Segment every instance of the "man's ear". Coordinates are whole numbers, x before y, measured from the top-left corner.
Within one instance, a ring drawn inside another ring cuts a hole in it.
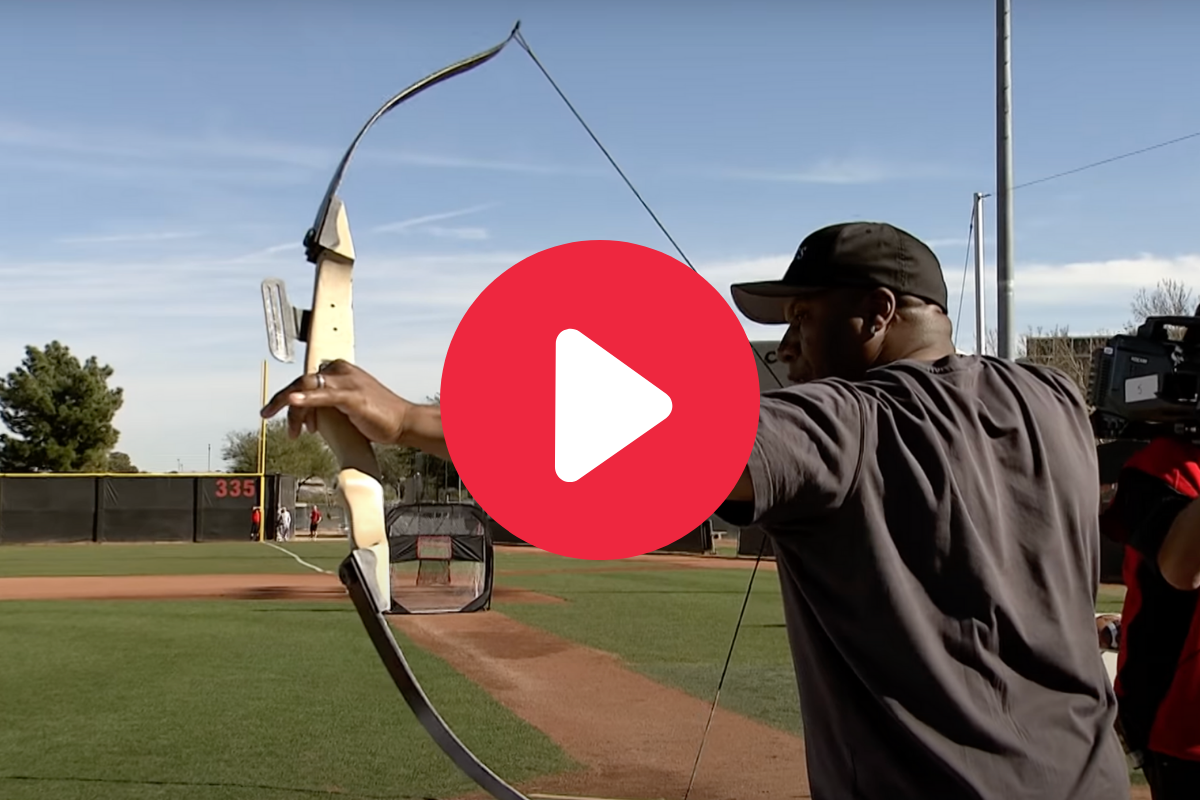
[[[868,291],[863,298],[862,313],[865,330],[877,332],[884,330],[895,318],[898,307],[898,301],[896,296],[891,290],[881,287],[877,287]]]

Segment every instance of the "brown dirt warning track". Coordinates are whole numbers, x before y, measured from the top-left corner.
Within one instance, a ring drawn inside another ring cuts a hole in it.
[[[579,772],[528,781],[520,787],[526,794],[648,800],[683,797],[710,710],[710,703],[653,681],[624,667],[619,658],[524,625],[495,610],[485,614],[390,616],[391,623],[421,647],[442,658],[517,715],[544,733],[585,768]],[[95,599],[140,600],[213,599],[290,600],[348,602],[345,591],[333,574],[196,575],[0,578],[0,600]],[[802,739],[718,707],[690,799],[695,800],[788,800],[810,798]],[[646,556],[630,560],[624,570],[657,569],[752,568],[754,560],[676,556]],[[562,602],[532,591],[496,585],[492,596],[499,602]],[[1134,786],[1130,800],[1150,800],[1147,787]],[[774,569],[774,563],[763,561],[760,569]]]

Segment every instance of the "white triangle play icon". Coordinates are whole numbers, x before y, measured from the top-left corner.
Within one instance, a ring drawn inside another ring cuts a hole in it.
[[[670,397],[577,330],[565,329],[556,338],[555,393],[555,472],[565,482],[577,481],[666,419],[673,409]]]

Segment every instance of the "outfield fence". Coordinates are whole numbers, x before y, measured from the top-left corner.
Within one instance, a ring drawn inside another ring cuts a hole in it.
[[[261,506],[266,538],[274,538],[274,518],[281,504],[292,512],[293,528],[308,531],[307,504],[297,507],[297,480],[294,476],[220,473],[156,474],[38,474],[0,474],[0,544],[95,542],[195,542],[249,539],[251,531],[251,511]],[[656,552],[713,553],[715,530],[738,537],[738,556],[757,556],[762,548],[763,558],[774,558],[770,542],[761,529],[732,527],[715,517]],[[1123,464],[1146,443],[1126,441],[1101,442],[1097,449],[1101,492],[1105,502],[1113,493]],[[1123,584],[1122,567],[1124,547],[1101,536],[1101,582]],[[494,544],[527,544],[489,516],[487,526]],[[323,506],[322,528],[343,528],[345,512],[336,502]]]
[[[251,536],[253,508],[261,507],[268,534],[280,502],[292,508],[295,502],[295,480],[292,476],[224,473],[163,474],[0,474],[0,544],[139,542],[190,542],[248,540]]]

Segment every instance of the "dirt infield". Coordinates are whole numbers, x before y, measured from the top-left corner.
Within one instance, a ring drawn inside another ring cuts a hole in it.
[[[527,792],[646,799],[684,796],[711,704],[625,669],[616,657],[525,626],[495,611],[488,614],[390,617],[391,623],[423,648],[441,657],[523,719],[546,734],[574,759],[588,766],[586,771],[533,781],[521,788]],[[801,739],[718,707],[691,797],[695,800],[737,800],[810,798]]]
[[[25,577],[0,579],[0,600],[89,599],[143,600],[212,599],[284,599],[289,600],[346,599],[346,591],[334,575],[314,573],[276,575],[270,574],[164,575],[69,577]]]
[[[334,574],[240,574],[145,576],[39,577],[0,578],[0,600],[177,600],[202,599],[280,600],[347,600],[346,591]],[[520,588],[496,586],[493,590],[493,599],[501,602],[558,603],[561,599]]]

